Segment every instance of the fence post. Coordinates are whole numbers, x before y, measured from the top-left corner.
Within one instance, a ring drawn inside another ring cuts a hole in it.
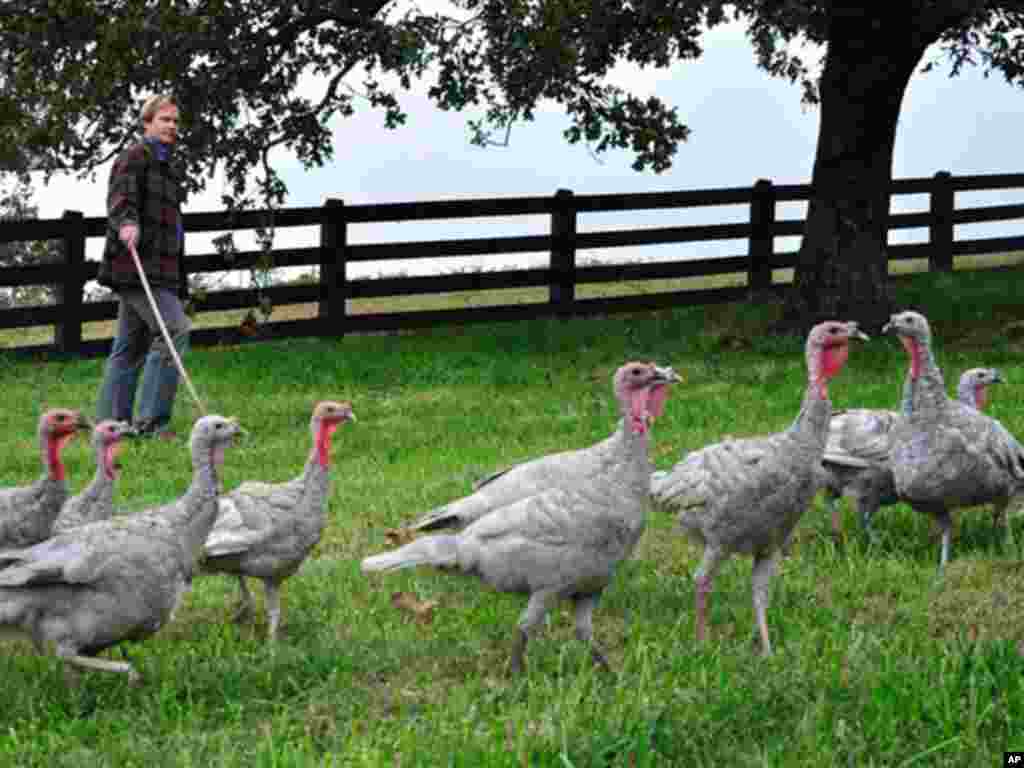
[[[322,208],[320,228],[320,277],[319,286],[320,292],[318,313],[321,329],[320,336],[343,336],[346,330],[347,284],[345,255],[347,244],[347,220],[344,200],[328,198]]]
[[[954,227],[953,223],[954,201],[954,191],[951,174],[947,171],[941,171],[934,174],[932,189],[930,195],[930,205],[931,223],[929,227],[929,271],[949,272],[953,270],[953,243]]]
[[[560,189],[556,191],[551,223],[552,247],[550,258],[551,282],[549,288],[549,301],[556,315],[566,316],[571,314],[575,300],[576,254],[575,250],[576,230],[576,214],[573,192],[567,189]]]
[[[760,179],[753,185],[750,212],[751,233],[748,248],[748,287],[751,294],[771,289],[772,273],[770,263],[774,253],[774,239],[776,196],[772,180]]]
[[[82,342],[82,317],[84,284],[83,273],[85,258],[85,224],[83,214],[78,211],[65,210],[63,214],[63,231],[62,246],[65,267],[62,281],[56,285],[56,300],[62,307],[62,320],[54,325],[54,345],[58,353],[80,354]]]

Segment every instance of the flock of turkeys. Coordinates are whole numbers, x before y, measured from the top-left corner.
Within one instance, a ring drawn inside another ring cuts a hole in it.
[[[655,471],[649,457],[651,427],[679,376],[669,367],[630,361],[615,371],[612,388],[622,416],[613,434],[596,444],[523,462],[483,479],[470,495],[430,511],[402,528],[402,546],[362,560],[366,574],[429,564],[474,576],[497,590],[526,594],[527,604],[510,636],[512,672],[524,670],[526,645],[555,603],[564,598],[573,604],[576,638],[588,644],[596,664],[609,663],[593,636],[593,612],[621,561],[630,557],[644,531],[651,503],[677,515],[678,530],[703,546],[703,557],[694,576],[696,638],[705,639],[708,596],[719,568],[734,553],[752,556],[752,599],[763,654],[772,653],[767,620],[771,579],[801,517],[818,491],[824,491],[838,529],[836,501],[844,495],[852,501],[867,534],[878,506],[902,502],[933,517],[941,534],[940,570],[949,559],[952,510],[991,502],[994,522],[1010,531],[1007,509],[1024,487],[1024,449],[1000,423],[983,413],[988,387],[1002,380],[994,368],[971,369],[961,377],[957,399],[950,399],[933,356],[928,321],[915,311],[894,314],[884,330],[900,339],[910,362],[898,409],[833,411],[827,386],[846,364],[851,340],[867,338],[854,323],[829,321],[813,327],[806,340],[806,385],[800,410],[788,429],[765,436],[723,440],[683,455],[669,471]],[[44,475],[32,485],[0,489],[0,631],[26,636],[40,653],[52,652],[74,668],[117,672],[140,679],[132,663],[98,657],[102,651],[126,640],[143,640],[167,624],[195,576],[225,574],[237,577],[241,597],[235,618],[252,617],[253,601],[246,578],[264,582],[269,640],[276,638],[281,615],[280,588],[317,545],[328,518],[331,438],[339,426],[356,418],[349,402],[318,402],[310,420],[311,448],[301,475],[285,483],[246,482],[225,494],[218,474],[226,451],[243,431],[237,421],[213,414],[198,419],[191,432],[192,479],[177,499],[137,512],[117,514],[113,503],[120,447],[134,432],[128,424],[107,420],[93,426],[76,411],[57,409],[42,414],[38,432]],[[69,497],[61,451],[78,431],[91,430],[97,474],[77,496]]]

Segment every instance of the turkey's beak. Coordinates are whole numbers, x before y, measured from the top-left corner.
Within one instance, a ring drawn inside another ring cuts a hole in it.
[[[859,339],[865,341],[869,341],[870,337],[865,333],[859,329],[858,324],[853,321],[847,323],[848,334],[849,338]]]
[[[76,431],[91,431],[94,427],[91,421],[86,417],[82,415],[79,415],[76,420]]]
[[[655,377],[652,383],[656,384],[682,383],[682,379],[674,370],[671,366],[654,366]]]
[[[882,334],[898,334],[900,331],[899,323],[894,314],[890,319],[882,328]]]
[[[224,417],[230,426],[230,430],[226,435],[221,438],[227,445],[236,445],[248,437],[248,432],[240,426],[239,420],[235,417]]]
[[[133,438],[138,436],[139,432],[135,427],[127,422],[116,422],[116,434],[118,439]]]
[[[1004,379],[1001,373],[998,369],[992,369],[992,384],[999,383],[1004,383]]]

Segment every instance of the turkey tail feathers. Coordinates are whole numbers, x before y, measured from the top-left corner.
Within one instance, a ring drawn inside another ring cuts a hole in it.
[[[457,553],[457,537],[453,535],[435,535],[418,539],[395,550],[366,558],[361,563],[362,572],[384,572],[404,569],[421,565],[444,566],[456,565]]]
[[[460,520],[457,514],[449,511],[448,505],[428,513],[413,523],[407,526],[409,530],[425,532],[454,527],[460,524]]]

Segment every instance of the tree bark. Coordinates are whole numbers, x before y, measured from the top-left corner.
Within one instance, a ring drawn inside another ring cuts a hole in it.
[[[812,178],[812,190],[793,285],[786,298],[783,328],[802,333],[823,319],[857,320],[869,333],[887,322],[891,309],[887,286],[887,221],[895,135],[904,91],[930,40],[921,40],[921,26],[915,26],[913,13],[892,3],[895,10],[836,2],[831,20],[826,58],[820,84],[820,127]]]

